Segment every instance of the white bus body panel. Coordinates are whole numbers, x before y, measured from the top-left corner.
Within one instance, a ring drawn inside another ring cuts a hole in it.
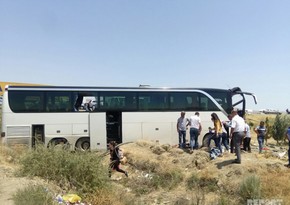
[[[178,134],[176,124],[177,124],[177,120],[180,116],[180,112],[122,112],[122,131],[123,142],[135,141],[140,139],[149,140],[156,142],[157,141],[162,144],[178,145]],[[200,115],[202,128],[202,131],[198,139],[200,145],[202,145],[202,141],[204,136],[208,131],[208,127],[213,127],[213,123],[211,120],[211,112],[206,112],[200,111]],[[221,112],[216,112],[222,122],[223,121],[228,120],[225,115]],[[187,141],[190,142],[190,126],[188,126],[186,137]],[[195,112],[187,112],[185,117],[189,118],[194,115]]]
[[[29,126],[25,126],[25,125],[23,126],[7,126],[7,130],[6,133],[7,137],[6,138],[6,142],[8,146],[19,145],[27,145],[29,148],[31,145],[31,127]]]
[[[89,118],[90,137],[90,142],[91,150],[96,150],[94,149],[103,150],[107,149],[107,140],[106,121],[106,113],[90,113]]]

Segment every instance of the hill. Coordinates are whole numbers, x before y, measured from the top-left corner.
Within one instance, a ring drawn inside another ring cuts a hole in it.
[[[290,204],[290,195],[288,194],[290,189],[290,170],[284,166],[287,162],[287,146],[277,146],[273,140],[268,140],[268,145],[261,155],[258,151],[257,139],[252,133],[252,153],[242,152],[242,164],[234,164],[231,162],[235,159],[235,155],[227,152],[221,157],[211,160],[207,149],[202,148],[191,153],[186,149],[180,149],[175,146],[153,142],[143,141],[121,144],[120,146],[123,150],[128,162],[121,167],[130,173],[128,178],[119,172],[114,172],[110,181],[112,188],[111,195],[107,196],[115,198],[115,204],[136,204],[140,205],[165,204],[179,204],[184,205],[199,204],[203,205],[224,204],[246,204],[246,200],[257,191],[259,198],[254,199],[269,200],[273,200],[270,202],[279,202],[283,201],[283,204]],[[12,205],[11,197],[18,190],[23,189],[30,184],[41,183],[47,186],[47,181],[40,179],[30,179],[22,177],[16,177],[14,174],[19,166],[16,159],[17,153],[13,150],[0,146],[0,200],[1,204]],[[247,118],[256,125],[265,116],[259,115],[258,117],[253,116]],[[105,155],[101,162],[106,166],[109,164],[109,156]],[[61,190],[59,187],[54,189],[56,194],[60,194]],[[112,204],[111,201],[105,200],[101,204]]]
[[[261,189],[263,197],[269,199],[279,199],[283,200],[284,204],[290,203],[288,191],[290,187],[289,178],[290,180],[290,170],[284,166],[287,162],[286,147],[277,147],[272,144],[262,154],[258,154],[258,150],[257,145],[252,144],[252,153],[242,152],[242,164],[234,164],[232,163],[235,158],[235,154],[225,153],[223,157],[219,157],[213,160],[209,160],[209,153],[204,149],[196,150],[191,154],[184,150],[166,145],[162,145],[146,142],[139,142],[122,146],[129,161],[128,165],[124,167],[130,174],[128,181],[121,183],[124,189],[134,193],[134,189],[140,189],[139,185],[145,183],[145,192],[148,191],[147,195],[140,195],[141,204],[159,204],[157,203],[166,204],[167,201],[170,204],[215,204],[224,200],[228,204],[237,204],[241,197],[239,191],[241,185],[246,178],[254,175],[260,178],[262,187]],[[146,186],[146,180],[154,180],[154,175],[162,176],[167,174],[171,175],[164,177],[168,184],[163,187],[160,185],[161,189],[151,191]],[[174,183],[174,174],[182,178],[175,186],[169,183]],[[116,180],[122,175],[115,173]],[[280,159],[278,153],[284,154]],[[179,172],[175,174],[174,170]],[[194,203],[197,201],[201,203]]]

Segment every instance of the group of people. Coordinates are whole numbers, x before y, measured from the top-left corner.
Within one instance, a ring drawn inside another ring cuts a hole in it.
[[[221,121],[216,113],[211,113],[211,118],[214,128],[210,130],[212,134],[208,141],[208,146],[210,147],[211,140],[215,141],[215,146],[219,149],[221,157],[223,152],[222,146],[224,146],[226,150],[236,154],[236,159],[232,162],[240,164],[241,162],[241,144],[243,150],[246,151],[251,152],[251,138],[250,127],[244,119],[238,113],[238,109],[234,108],[231,113],[228,117],[229,121],[223,122]],[[185,117],[185,113],[183,110],[180,117],[177,120],[177,129],[179,140],[179,148],[186,148],[186,132],[188,125],[190,128],[190,140],[189,144],[190,148],[190,151],[199,147],[198,142],[198,137],[202,129],[201,120],[197,111],[195,115],[188,118]],[[257,137],[259,148],[259,153],[262,153],[263,148],[265,139],[267,133],[267,129],[264,121],[261,121],[259,125],[254,130],[257,135]],[[290,126],[287,131],[287,135],[289,140],[289,151],[288,149],[289,164],[287,165],[290,169]]]
[[[209,147],[212,139],[215,143],[215,145],[220,151],[222,157],[222,144],[226,150],[236,154],[236,158],[233,163],[241,164],[241,143],[243,146],[243,150],[246,151],[251,152],[251,139],[250,128],[244,119],[238,115],[238,109],[233,109],[231,113],[228,117],[229,121],[225,122],[221,121],[216,113],[211,113],[211,119],[213,123],[214,127],[212,130],[212,135],[208,142]],[[199,112],[197,112],[192,116],[189,119],[185,117],[185,113],[183,110],[180,117],[177,120],[177,129],[179,140],[179,148],[186,148],[186,131],[188,126],[190,126],[190,150],[191,152],[199,147],[198,141],[198,137],[202,130],[201,120],[199,116]],[[122,157],[121,151],[116,142],[113,141],[109,143],[110,159],[109,173],[109,177],[111,177],[112,169],[122,173],[128,177],[128,172],[121,169],[120,166],[123,155]],[[259,125],[254,130],[257,135],[257,137],[259,148],[259,153],[261,153],[263,149],[264,141],[267,133],[267,129],[264,121],[261,121]],[[286,132],[286,136],[289,142],[288,157],[289,162],[286,167],[290,168],[290,125]],[[229,144],[229,138],[230,140],[230,147]]]
[[[181,115],[177,120],[177,130],[179,138],[179,147],[181,148],[185,148],[186,146],[186,131],[188,126],[190,126],[190,150],[197,149],[199,146],[198,141],[198,137],[201,132],[202,129],[201,120],[199,116],[199,112],[196,112],[195,115],[191,116],[189,119],[185,117],[185,112],[183,111],[182,110]]]

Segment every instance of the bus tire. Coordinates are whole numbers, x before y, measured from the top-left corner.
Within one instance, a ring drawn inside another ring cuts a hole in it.
[[[208,134],[205,134],[204,138],[203,136],[202,147],[207,147],[208,149],[209,145],[208,143],[212,135],[211,133],[206,133]],[[212,147],[211,145],[209,146]],[[212,140],[211,144],[212,142],[213,142]]]
[[[90,139],[87,137],[83,137],[85,138],[80,138],[76,143],[76,149],[81,150],[83,151],[91,149],[90,148]]]
[[[56,146],[61,145],[59,144],[67,145],[67,140],[64,138],[55,138],[53,139],[49,142],[47,147],[50,148],[54,148]]]

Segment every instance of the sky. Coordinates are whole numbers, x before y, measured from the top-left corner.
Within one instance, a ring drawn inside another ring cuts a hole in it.
[[[255,105],[252,98],[247,97],[247,108],[255,110],[270,108],[284,111],[290,107],[290,11],[290,0],[245,0],[241,1],[225,0],[53,0],[46,1],[32,0],[0,0],[0,81],[73,86],[116,86],[135,87],[141,84],[157,87],[174,87],[213,88],[229,89],[238,86],[244,91],[254,93],[257,97],[259,104]]]

